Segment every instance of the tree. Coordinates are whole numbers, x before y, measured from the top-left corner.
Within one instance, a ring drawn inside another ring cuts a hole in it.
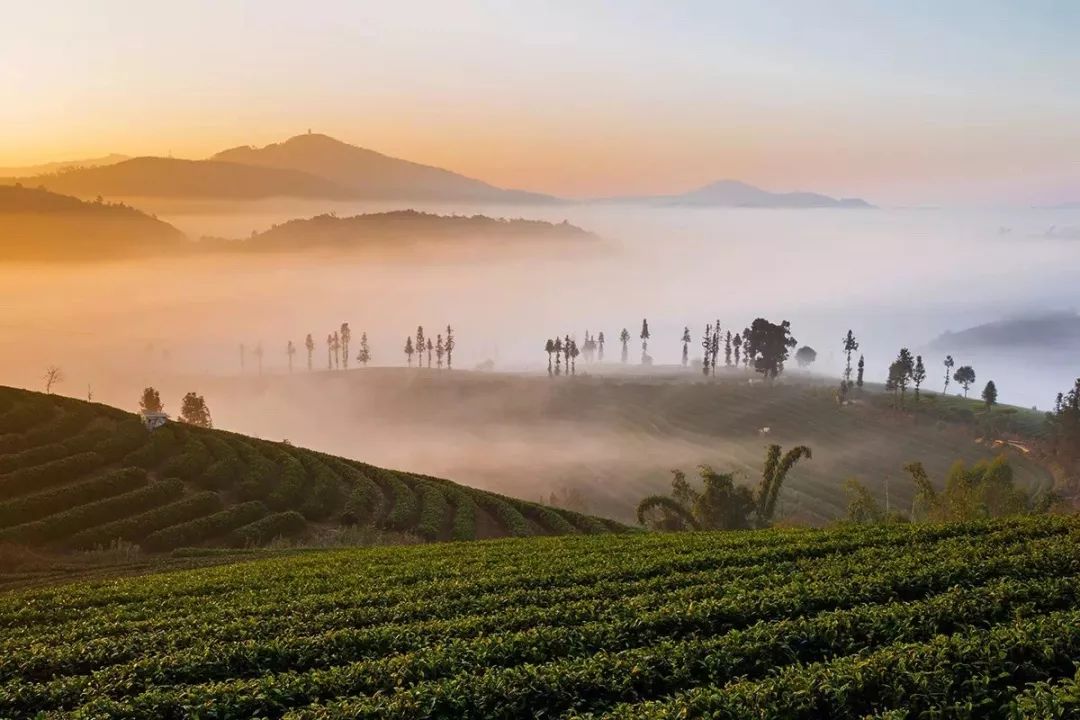
[[[360,342],[360,348],[358,354],[357,359],[362,365],[366,367],[371,358],[371,353],[366,332],[362,332]]]
[[[449,324],[446,329],[446,334],[445,346],[447,361],[447,370],[452,369],[452,353],[456,346],[455,338],[451,327]]]
[[[605,337],[602,331],[597,335],[598,351],[598,361],[602,363],[604,359],[604,353]]]
[[[914,374],[915,362],[908,348],[901,348],[897,358],[890,366],[886,388],[894,392],[894,400],[897,393],[899,393],[899,407],[904,408],[907,388]]]
[[[745,328],[742,335],[743,343],[743,363],[745,368],[748,368],[751,362],[757,360],[751,355],[750,334],[750,328]]]
[[[445,352],[445,347],[441,333],[438,334],[435,349],[437,361],[437,366],[440,370],[443,365],[443,359]],[[549,356],[549,366],[550,364],[550,354]]]
[[[340,338],[342,353],[343,364],[346,370],[348,369],[349,357],[349,347],[351,339],[351,330],[348,323],[345,322],[340,325]]]
[[[44,377],[45,383],[45,389],[47,394],[51,394],[53,386],[62,382],[65,378],[62,370],[57,366],[49,366],[46,370]]]
[[[681,339],[682,345],[682,363],[683,367],[687,366],[689,362],[688,351],[689,345],[691,341],[691,335],[688,327],[684,327],[684,331]]]
[[[975,372],[971,366],[960,366],[953,375],[953,380],[957,382],[964,389],[964,397],[967,397],[970,386],[975,382],[976,378]]]
[[[334,335],[329,333],[326,340],[327,345],[328,357],[328,370],[333,370]]]
[[[579,350],[575,340],[570,340],[570,367],[572,375],[576,375],[576,359],[579,354]]]
[[[711,354],[711,373],[715,376],[715,371],[718,363],[718,359],[720,344],[721,331],[718,318],[714,325],[714,329],[710,348],[709,350]]]
[[[1077,378],[1072,388],[1067,393],[1058,393],[1053,413],[1048,414],[1049,437],[1054,454],[1068,466],[1080,458],[1080,378]]]
[[[1013,470],[1006,456],[1002,455],[990,460],[983,460],[969,467],[960,460],[953,464],[946,478],[943,491],[939,492],[931,484],[921,463],[913,462],[904,467],[914,480],[915,488],[911,519],[939,522],[961,522],[1048,510],[1054,499],[1053,494],[1046,494],[1037,500],[1015,485]]]
[[[264,350],[260,341],[256,346],[254,353],[257,360],[258,374],[261,376],[263,372],[263,358]]]
[[[628,343],[630,339],[630,335],[627,329],[623,328],[620,334],[620,339],[622,346],[621,363],[626,364],[628,360]]]
[[[423,358],[426,344],[424,332],[422,326],[418,326],[416,334],[415,350],[418,354],[418,368],[423,367]]]
[[[434,345],[432,341],[429,336],[426,346],[427,352],[428,368],[431,369],[433,350],[434,352]]]
[[[860,355],[857,368],[857,376],[856,385],[861,389],[864,384],[864,373],[865,365],[864,356]]]
[[[810,449],[801,445],[782,455],[781,447],[773,444],[768,450],[764,471],[756,493],[745,487],[734,485],[734,474],[716,472],[706,464],[698,467],[704,490],[699,491],[691,487],[682,471],[673,469],[672,493],[670,497],[657,495],[646,497],[638,504],[637,515],[639,523],[659,529],[671,530],[702,529],[740,529],[769,526],[774,516],[780,491],[787,474],[801,458],[811,458]]]
[[[561,360],[563,347],[561,338],[557,337],[556,338],[553,345],[555,356],[555,372],[554,370],[555,377],[561,375]]]
[[[817,357],[817,354],[815,350],[809,346],[804,346],[799,348],[795,355],[796,361],[800,368],[807,368],[815,362]]]
[[[315,348],[315,344],[313,340],[312,335],[308,333],[305,340],[305,345],[307,352],[307,364],[309,372],[313,369],[312,367],[313,353]]]
[[[955,361],[951,355],[947,355],[944,361],[945,371],[945,376],[943,394],[947,394],[947,391],[950,380],[952,369],[955,365]]]
[[[921,384],[925,381],[927,374],[921,355],[917,356],[911,377],[914,388],[915,401],[919,403],[920,397],[920,390]]]
[[[211,416],[204,398],[200,395],[194,392],[188,392],[183,398],[180,416],[183,421],[189,424],[205,428],[212,428]]]
[[[334,364],[336,368],[340,369],[341,365],[341,340],[338,331],[334,331],[332,338],[332,347],[334,358]]]
[[[650,334],[648,326],[647,319],[643,319],[640,334],[640,338],[642,342],[642,364],[648,364],[648,356],[647,349],[648,341],[650,338]]]
[[[569,335],[565,335],[563,342],[564,368],[567,375],[569,375],[571,371],[571,351],[572,353],[571,339]]]
[[[286,352],[288,359],[288,369],[291,374],[293,370],[293,358],[296,353],[296,349],[293,341],[289,340],[287,344]]]
[[[876,499],[864,485],[855,478],[849,478],[845,483],[845,491],[848,497],[847,516],[849,521],[861,524],[878,524],[884,522],[886,514]]]
[[[703,354],[703,358],[702,371],[705,376],[709,375],[710,354],[712,342],[712,325],[707,323],[702,340]]]
[[[545,351],[548,356],[548,373],[550,377],[553,373],[552,355],[555,351],[555,342],[549,338],[546,342],[545,347]]]
[[[413,355],[415,351],[413,346],[412,337],[408,336],[404,347],[404,351],[407,356],[407,362],[409,367],[411,367],[412,359]]]
[[[727,331],[725,341],[725,366],[730,368],[732,365],[732,335],[730,331]]]
[[[734,355],[734,364],[737,368],[740,363],[740,358],[742,343],[742,339],[739,333],[736,333],[732,339],[732,343]]]
[[[159,392],[153,387],[146,387],[142,393],[139,404],[140,410],[147,413],[163,412],[163,404],[161,400]]]
[[[990,410],[997,402],[998,392],[995,384],[993,380],[989,380],[982,393],[982,398],[988,410]]]
[[[797,341],[790,333],[790,322],[785,320],[778,324],[774,324],[763,318],[756,318],[749,329],[749,349],[747,355],[754,359],[754,369],[770,380],[774,379],[783,371],[785,362],[789,356],[789,351],[797,345]]]
[[[851,384],[852,367],[851,360],[852,353],[858,350],[859,345],[851,329],[849,329],[843,341],[843,348],[846,355],[846,364],[844,374],[844,381],[849,387]]]

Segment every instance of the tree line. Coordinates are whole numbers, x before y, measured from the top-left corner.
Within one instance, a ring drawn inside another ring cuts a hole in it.
[[[204,397],[195,392],[188,392],[183,397],[181,401],[180,419],[186,423],[200,427],[212,428],[212,421],[209,409]],[[147,387],[142,392],[139,402],[140,411],[144,413],[159,413],[164,412],[164,405],[158,391],[152,387]]]
[[[427,367],[431,368],[434,355],[437,368],[443,368],[443,360],[445,356],[447,370],[452,369],[452,355],[456,345],[456,340],[451,326],[447,324],[445,339],[442,333],[438,333],[435,340],[425,334],[423,326],[418,326],[414,341],[413,336],[407,336],[404,347],[408,367],[412,366],[413,357],[416,356],[418,369],[424,367],[424,358],[426,353]]]

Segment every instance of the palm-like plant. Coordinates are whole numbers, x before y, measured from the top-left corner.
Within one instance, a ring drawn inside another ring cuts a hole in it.
[[[691,487],[682,471],[675,469],[671,496],[655,495],[644,498],[639,504],[637,511],[638,523],[660,530],[695,530],[738,529],[768,526],[774,517],[780,491],[787,475],[801,458],[811,459],[811,450],[805,446],[798,446],[784,453],[779,445],[771,445],[768,449],[762,477],[756,492],[735,484],[733,473],[718,473],[705,464],[698,469],[704,488],[700,491]]]

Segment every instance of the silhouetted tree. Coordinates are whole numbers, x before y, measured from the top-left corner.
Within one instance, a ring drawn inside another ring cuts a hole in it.
[[[180,416],[183,421],[189,424],[205,428],[212,428],[212,422],[209,409],[203,397],[194,392],[188,392],[183,398]]]
[[[750,328],[745,328],[742,335],[743,341],[743,361],[744,367],[749,367],[751,362],[756,362],[756,358],[752,354],[751,349],[750,332]]]
[[[416,334],[415,350],[418,354],[418,368],[423,367],[423,358],[426,344],[424,332],[422,326],[418,326]]]
[[[702,340],[703,354],[703,363],[702,367],[703,375],[708,376],[709,374],[709,369],[712,341],[712,325],[707,323]]]
[[[843,348],[846,355],[846,363],[844,373],[844,381],[850,388],[851,384],[852,365],[851,361],[852,353],[858,350],[859,344],[850,328],[843,340]]]
[[[603,331],[600,331],[597,338],[598,348],[598,361],[603,363],[604,357],[604,351],[605,337]]]
[[[328,355],[328,370],[333,370],[334,337],[333,334],[328,334],[326,339]]]
[[[549,376],[553,374],[552,354],[555,352],[555,342],[549,338],[546,342],[545,347],[545,351],[548,356],[548,372]]]
[[[953,380],[960,384],[964,391],[964,397],[967,397],[970,386],[975,382],[976,378],[975,372],[971,366],[960,366],[953,375]]]
[[[742,344],[742,339],[740,334],[736,333],[732,339],[732,343],[734,355],[734,364],[737,368],[740,363],[740,359]]]
[[[640,334],[640,338],[642,342],[642,364],[647,364],[648,355],[647,350],[648,341],[650,338],[650,334],[648,326],[647,319],[643,319],[642,326]]]
[[[628,362],[628,343],[630,339],[630,334],[626,328],[623,328],[620,334],[620,340],[622,345],[621,362],[624,364]]]
[[[861,389],[864,384],[864,373],[865,365],[864,356],[860,355],[859,361],[858,361],[856,385]]]
[[[263,373],[263,349],[260,341],[256,346],[254,353],[257,361],[258,373],[261,376]]]
[[[948,387],[952,373],[952,369],[955,365],[955,361],[951,355],[947,355],[944,361],[945,371],[945,376],[943,394],[947,394]]]
[[[410,368],[411,366],[412,358],[415,351],[413,344],[412,337],[408,336],[404,347],[404,351],[407,356],[407,363]]]
[[[807,368],[815,362],[817,357],[817,354],[815,350],[809,346],[800,347],[794,356],[800,368]]]
[[[788,358],[790,350],[797,345],[796,339],[790,335],[790,322],[785,320],[778,324],[774,324],[763,318],[756,318],[749,329],[749,349],[746,356],[753,358],[755,370],[768,379],[773,380],[783,371],[785,362]]]
[[[362,365],[366,367],[371,358],[371,353],[366,332],[362,332],[360,342],[360,348],[358,354],[357,359]]]
[[[567,375],[569,375],[571,370],[571,361],[570,357],[572,349],[569,335],[564,336],[563,344],[564,366]]]
[[[340,325],[340,338],[343,364],[346,370],[348,368],[351,336],[351,330],[348,323],[345,322]]]
[[[579,350],[577,344],[575,340],[571,340],[570,343],[571,350],[570,353],[570,358],[571,364],[570,366],[572,375],[576,375],[576,359],[579,354]]]
[[[287,344],[286,352],[288,359],[288,369],[291,374],[293,371],[293,358],[296,353],[296,349],[293,341],[289,340]]]
[[[430,370],[432,363],[432,357],[434,349],[434,345],[432,341],[429,336],[426,346],[427,352],[428,367]]]
[[[153,387],[148,387],[143,390],[139,403],[140,410],[147,413],[154,412],[163,412],[163,404],[161,400],[159,392]]]
[[[806,446],[798,446],[793,448],[781,457],[781,448],[778,444],[769,445],[762,477],[757,493],[757,513],[760,525],[771,523],[782,486],[787,474],[801,458],[812,459],[812,454],[810,448]]]
[[[310,372],[313,368],[313,353],[315,348],[315,344],[313,340],[312,335],[308,333],[305,340],[305,345],[307,352],[307,365]]]
[[[437,361],[437,366],[440,370],[443,365],[443,359],[445,352],[445,347],[441,333],[437,335],[437,339],[435,349]],[[550,363],[550,355],[549,357],[549,365]]]
[[[688,327],[684,327],[684,331],[681,339],[682,345],[682,363],[683,367],[687,367],[689,362],[688,351],[689,345],[691,341],[691,335]]]
[[[894,401],[898,393],[899,401],[899,407],[904,408],[907,387],[912,378],[914,370],[914,359],[907,348],[902,348],[899,352],[897,359],[890,366],[886,387],[894,392]]]
[[[555,357],[555,369],[554,374],[558,377],[561,373],[561,361],[563,348],[562,339],[556,336],[553,346]]]
[[[713,327],[713,334],[709,351],[711,355],[711,362],[710,369],[714,376],[718,362],[721,334],[721,330],[718,318]]]
[[[447,370],[452,369],[452,353],[456,346],[456,341],[451,327],[449,324],[446,329],[446,336],[445,345],[447,361]]]
[[[912,383],[914,387],[914,393],[915,401],[919,403],[920,397],[920,392],[921,384],[925,381],[927,374],[921,354],[916,358],[911,377]]]
[[[725,340],[725,366],[730,368],[732,365],[732,335],[730,331],[727,330]]]
[[[61,383],[65,379],[62,370],[57,366],[49,366],[46,370],[44,377],[45,383],[45,389],[47,394],[51,394],[51,391],[54,385]]]
[[[996,386],[993,380],[990,380],[986,385],[982,393],[982,398],[989,411],[997,403],[998,393]]]
[[[1058,393],[1053,412],[1048,414],[1049,437],[1054,454],[1068,466],[1080,459],[1080,378],[1077,378],[1072,388],[1067,393]]]

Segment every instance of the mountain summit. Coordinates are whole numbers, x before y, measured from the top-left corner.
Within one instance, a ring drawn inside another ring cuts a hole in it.
[[[728,207],[791,208],[817,208],[821,207],[852,208],[873,208],[871,204],[859,198],[833,198],[822,194],[810,192],[796,192],[778,193],[765,190],[738,180],[724,179],[681,194],[653,196],[639,196],[615,198],[610,201],[624,203],[638,203],[667,206]]]
[[[367,199],[399,199],[443,201],[551,202],[553,197],[522,191],[501,189],[484,182],[443,169],[396,158],[343,142],[323,134],[309,133],[260,148],[245,146],[228,149],[213,156],[210,160],[252,166],[299,171],[326,179],[349,190],[355,197]]]

